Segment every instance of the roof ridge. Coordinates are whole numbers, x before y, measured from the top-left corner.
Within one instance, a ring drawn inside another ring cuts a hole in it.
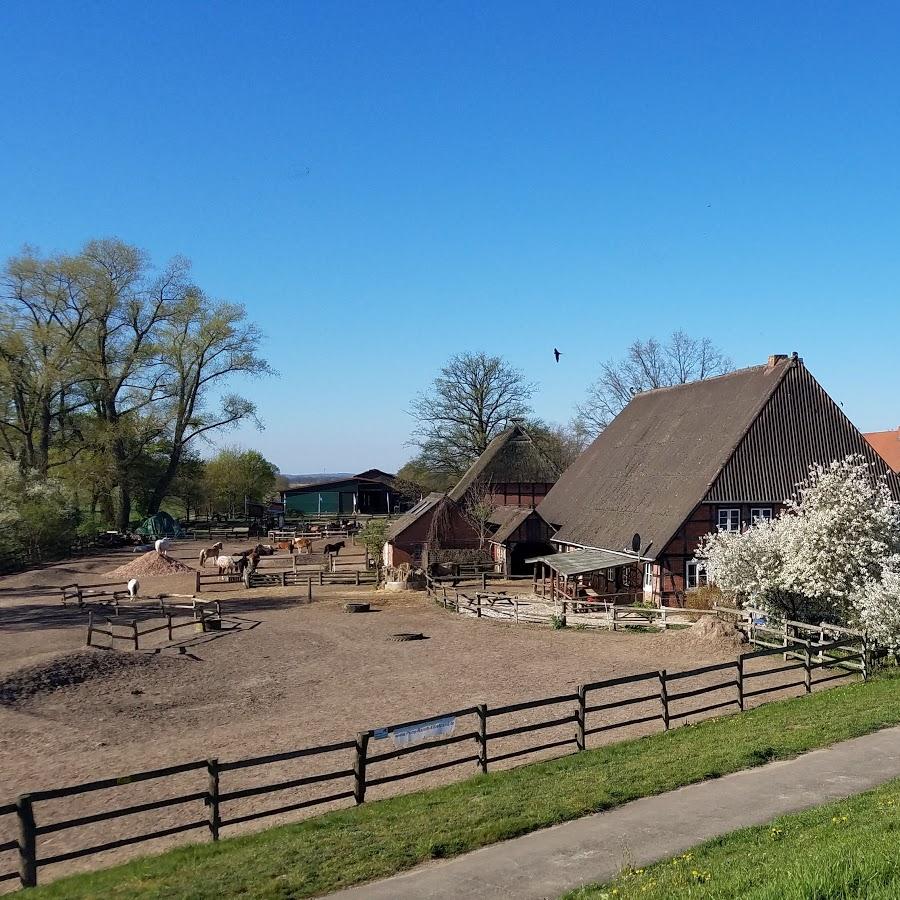
[[[746,367],[706,378],[698,379],[673,385],[662,386],[641,391],[633,395],[632,400],[646,395],[655,394],[666,391],[671,391],[690,387],[699,383],[705,383],[729,378],[735,376],[770,368],[774,371],[781,363],[795,361],[790,359],[783,360],[771,367],[766,364]]]

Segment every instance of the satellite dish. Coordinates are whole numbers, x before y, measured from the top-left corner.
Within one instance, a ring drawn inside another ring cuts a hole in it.
[[[641,538],[639,533],[634,533],[631,544],[633,553],[639,554],[641,547]]]

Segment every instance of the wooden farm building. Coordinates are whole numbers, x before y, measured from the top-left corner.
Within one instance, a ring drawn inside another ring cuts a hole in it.
[[[552,574],[554,588],[569,595],[641,594],[657,602],[680,603],[686,591],[705,583],[705,574],[695,555],[701,536],[716,529],[738,530],[757,519],[774,517],[813,463],[827,463],[851,454],[862,454],[900,500],[900,480],[796,357],[770,356],[768,363],[711,379],[638,394],[562,476],[537,509],[554,530],[553,541],[562,554],[541,556],[537,561],[543,574]]]
[[[895,430],[870,433],[865,434],[865,438],[869,443],[895,472],[900,473],[900,428]]]
[[[400,494],[393,486],[394,475],[375,469],[346,478],[330,479],[289,488],[281,492],[286,519],[297,515],[312,516],[325,515],[329,516],[372,515],[386,515],[397,510],[400,500]]]
[[[529,574],[533,570],[533,564],[526,562],[529,558],[551,550],[552,530],[535,508],[511,506],[500,506],[491,511],[490,522],[493,530],[488,540],[496,571],[509,575]]]
[[[455,502],[465,502],[475,494],[496,506],[535,507],[550,490],[561,474],[558,468],[545,454],[521,425],[514,424],[496,436],[462,476],[448,495]]]
[[[478,551],[480,546],[479,535],[474,525],[469,521],[460,505],[441,492],[434,492],[422,499],[415,506],[392,523],[387,533],[383,551],[383,562],[389,566],[397,566],[406,563],[416,567],[427,567],[429,563],[437,561],[436,556],[451,551]]]

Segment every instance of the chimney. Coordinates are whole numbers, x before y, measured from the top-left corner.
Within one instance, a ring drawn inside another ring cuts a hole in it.
[[[788,356],[785,354],[773,354],[768,357],[767,369],[770,369],[779,363],[787,360]]]

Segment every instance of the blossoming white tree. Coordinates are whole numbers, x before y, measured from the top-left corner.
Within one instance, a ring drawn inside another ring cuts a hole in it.
[[[721,532],[705,536],[698,556],[705,561],[710,579],[740,603],[760,607],[779,617],[812,622],[824,621],[865,627],[885,645],[889,634],[900,635],[900,590],[892,578],[900,579],[900,504],[893,500],[885,482],[875,476],[862,456],[853,456],[825,465],[815,465],[781,513],[772,522],[759,522],[741,533]]]

